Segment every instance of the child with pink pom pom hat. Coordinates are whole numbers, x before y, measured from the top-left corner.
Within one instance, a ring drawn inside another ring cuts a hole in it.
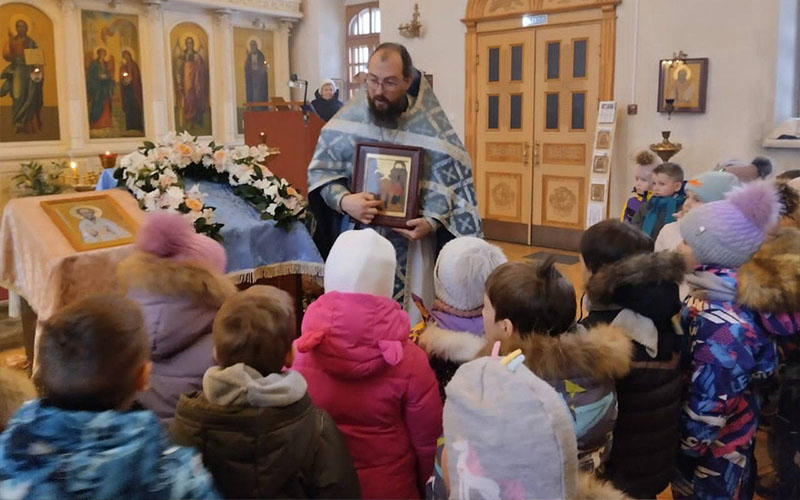
[[[139,232],[136,244],[136,252],[120,263],[117,269],[117,278],[128,298],[138,303],[144,314],[153,365],[149,389],[137,395],[137,403],[154,412],[166,425],[171,422],[180,394],[201,389],[203,376],[206,370],[214,365],[212,331],[213,320],[225,299],[237,292],[233,282],[225,277],[226,257],[224,248],[214,240],[196,233],[186,218],[174,213],[158,212],[150,215]]]

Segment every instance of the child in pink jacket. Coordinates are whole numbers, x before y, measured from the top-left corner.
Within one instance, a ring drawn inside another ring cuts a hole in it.
[[[442,406],[435,377],[424,352],[409,340],[410,319],[398,303],[391,299],[396,265],[395,251],[391,243],[371,229],[346,232],[339,236],[330,253],[325,268],[325,294],[309,307],[304,318],[301,337],[296,341],[297,354],[293,367],[308,381],[308,392],[314,404],[328,412],[344,435],[359,477],[363,498],[419,498],[432,471],[437,439],[442,433]]]

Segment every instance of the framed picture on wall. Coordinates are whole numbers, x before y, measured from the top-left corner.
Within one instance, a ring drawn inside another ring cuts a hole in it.
[[[604,174],[608,173],[609,159],[608,155],[604,154],[594,156],[592,172],[598,174]]]
[[[673,113],[705,113],[706,104],[709,58],[695,58],[680,60],[667,59],[659,61],[659,75],[658,112],[668,112],[666,99],[673,99]]]
[[[379,226],[407,228],[407,221],[416,218],[418,213],[418,186],[422,155],[422,148],[383,143],[358,143],[356,150],[356,157],[352,182],[352,193],[369,192],[383,202],[378,214],[374,219],[373,224]]]

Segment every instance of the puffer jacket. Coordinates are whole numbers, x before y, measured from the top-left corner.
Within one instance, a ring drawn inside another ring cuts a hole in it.
[[[204,379],[204,391],[183,395],[179,402],[170,432],[177,443],[194,447],[203,454],[203,461],[214,477],[220,492],[227,498],[360,498],[359,482],[343,437],[328,414],[314,406],[306,393],[306,385],[301,375],[293,370],[263,377],[255,370],[242,363],[222,370],[216,367],[209,370]]]
[[[667,487],[674,476],[680,439],[679,416],[682,389],[678,337],[673,319],[681,310],[677,283],[682,281],[686,270],[682,256],[672,251],[637,255],[604,266],[588,280],[586,287],[588,315],[581,323],[588,327],[604,323],[619,326],[634,342],[634,354],[630,373],[616,382],[619,409],[611,453],[603,475],[616,486],[634,498],[653,498]]]
[[[155,416],[150,411],[72,411],[60,409],[38,399],[26,403],[11,420],[8,428],[0,437],[0,499],[35,499],[66,498],[97,499],[121,498],[132,499],[183,499],[219,498],[209,474],[203,467],[199,456],[193,449],[174,446],[167,438]]]
[[[171,422],[180,394],[201,390],[203,375],[208,368],[214,365],[213,356],[212,323],[224,300],[236,292],[235,285],[225,277],[194,264],[174,262],[137,251],[119,264],[117,271],[118,282],[122,285],[128,297],[138,303],[143,312],[151,351],[152,368],[148,390],[139,394],[136,399],[142,406],[153,411],[167,426]]]
[[[632,356],[632,343],[620,328],[608,325],[600,325],[588,330],[579,324],[572,331],[556,336],[535,333],[522,338],[516,333],[501,342],[500,355],[506,355],[520,348],[525,358],[524,364],[537,376],[546,381],[562,396],[573,418],[576,433],[580,466],[583,471],[594,471],[607,461],[612,447],[612,434],[617,418],[618,411],[615,381],[629,373]],[[487,344],[478,356],[490,355],[493,346]]]
[[[308,392],[313,402],[330,414],[345,437],[358,474],[363,498],[419,498],[432,471],[437,439],[442,433],[442,404],[438,393],[437,382],[423,351],[409,340],[409,319],[398,303],[386,298],[362,294],[331,292],[322,296],[309,307],[304,318],[301,337],[296,341],[297,354],[293,366],[308,381]]]

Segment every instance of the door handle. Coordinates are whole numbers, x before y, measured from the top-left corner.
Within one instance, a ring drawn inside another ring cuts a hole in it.
[[[537,167],[540,163],[540,142],[536,141],[534,145],[534,165],[532,166]]]
[[[529,162],[529,154],[530,144],[529,142],[525,142],[523,146],[522,156],[522,160],[523,166],[527,166]]]

